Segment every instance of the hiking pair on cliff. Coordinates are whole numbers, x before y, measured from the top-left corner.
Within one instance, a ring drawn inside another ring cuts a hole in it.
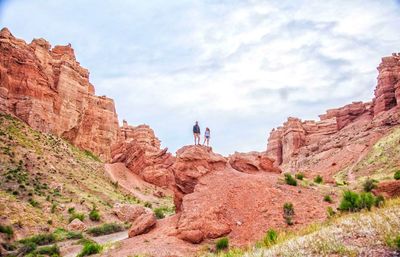
[[[200,145],[200,135],[201,133],[199,124],[198,126],[198,121],[196,121],[194,126],[193,127],[193,132],[195,145]],[[207,127],[205,131],[204,138],[204,140],[203,145],[207,144],[208,147],[209,145],[210,133],[210,129]]]

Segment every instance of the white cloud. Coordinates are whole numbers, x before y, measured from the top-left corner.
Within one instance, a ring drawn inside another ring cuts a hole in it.
[[[218,152],[228,153],[234,151],[265,150],[268,131],[284,121],[288,115],[304,118],[314,118],[328,108],[338,107],[351,101],[372,99],[377,67],[382,56],[398,51],[400,15],[399,3],[395,1],[327,1],[307,0],[290,2],[270,1],[116,1],[109,2],[85,1],[78,6],[71,1],[20,1],[8,1],[2,11],[1,25],[9,27],[15,35],[29,40],[33,37],[45,37],[53,43],[72,43],[82,64],[91,70],[91,77],[99,94],[106,94],[115,99],[120,118],[125,118],[131,123],[149,123],[166,145],[174,150],[192,141],[190,130],[193,120],[199,120],[203,126],[209,126],[213,132],[212,142]]]

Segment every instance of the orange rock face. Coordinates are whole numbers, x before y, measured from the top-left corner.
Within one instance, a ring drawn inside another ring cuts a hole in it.
[[[271,131],[267,146],[267,154],[270,158],[275,159],[277,164],[283,169],[289,171],[308,171],[312,173],[319,173],[324,172],[328,177],[357,160],[361,156],[371,147],[385,130],[400,123],[398,115],[400,97],[400,58],[397,54],[390,57],[384,57],[378,68],[379,73],[377,86],[375,92],[375,98],[369,103],[355,102],[336,109],[329,109],[326,114],[320,115],[320,121],[302,121],[296,118],[290,118],[280,127]]]
[[[265,152],[260,153],[260,152],[241,153],[235,152],[234,154],[229,156],[229,163],[233,169],[243,172],[248,173],[253,173],[263,171],[270,172],[281,173],[280,169],[274,166],[274,160],[268,158]]]
[[[75,58],[74,52],[70,45],[66,46],[55,46],[53,49],[45,39],[34,39],[29,45],[22,40],[16,38],[5,28],[0,31],[0,111],[15,115],[33,128],[63,137],[79,147],[90,150],[99,155],[106,160],[111,157],[110,145],[117,140],[118,130],[118,122],[113,100],[108,98],[94,95],[94,87],[89,81],[89,73],[87,69],[82,68]]]
[[[124,124],[120,129],[120,135],[118,143],[117,143],[112,146],[112,163],[121,162],[125,164],[127,168],[148,182],[161,187],[172,189],[175,184],[172,170],[168,168],[173,164],[174,160],[173,156],[169,153],[167,148],[163,149],[160,149],[160,141],[155,135],[153,130],[148,125],[129,126],[125,121]]]

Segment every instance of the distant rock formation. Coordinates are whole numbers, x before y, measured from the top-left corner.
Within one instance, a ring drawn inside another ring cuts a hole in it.
[[[7,28],[3,28],[0,33],[0,111],[13,114],[35,129],[45,132],[49,132],[62,137],[79,147],[93,151],[106,161],[111,157],[110,145],[118,139],[118,121],[113,100],[104,96],[100,97],[94,95],[94,87],[89,81],[89,71],[81,67],[75,58],[74,51],[70,45],[51,48],[50,43],[43,39],[35,39],[29,44],[22,40],[15,38]]]
[[[320,115],[320,121],[302,121],[297,118],[289,118],[282,126],[272,130],[268,139],[267,148],[267,155],[276,161],[279,166],[289,171],[303,170],[315,172],[328,170],[332,173],[351,163],[372,145],[383,131],[389,127],[400,123],[399,117],[400,89],[400,58],[397,54],[389,57],[384,57],[378,68],[379,73],[377,86],[375,90],[375,96],[371,102],[354,102],[339,108],[327,110],[326,114]]]

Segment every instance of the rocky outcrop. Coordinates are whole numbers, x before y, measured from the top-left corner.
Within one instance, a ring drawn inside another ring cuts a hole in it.
[[[176,210],[180,211],[181,204],[183,195],[189,194],[193,192],[199,178],[211,172],[224,169],[227,163],[227,159],[221,155],[214,153],[211,148],[202,146],[185,146],[178,150],[176,154],[176,159],[171,168],[173,172],[176,186],[174,190],[175,195],[174,199]]]
[[[384,57],[378,68],[379,73],[377,86],[375,92],[375,98],[370,102],[354,102],[339,108],[327,110],[326,114],[320,115],[320,121],[302,121],[296,118],[290,118],[280,127],[271,131],[267,146],[267,155],[271,158],[276,160],[276,164],[285,169],[293,171],[297,170],[316,172],[327,171],[332,174],[353,162],[374,143],[385,128],[400,123],[397,113],[400,94],[400,56],[394,55],[390,57]]]
[[[172,189],[175,183],[173,174],[170,168],[174,161],[174,157],[169,153],[167,148],[163,149],[160,149],[160,140],[155,135],[153,130],[148,125],[130,126],[126,121],[119,131],[121,131],[118,143],[114,144],[111,151],[112,157],[112,163],[116,163],[121,162],[125,164],[127,168],[145,180],[150,183],[164,188],[168,188]]]
[[[9,113],[19,118],[35,129],[45,132],[49,132],[66,139],[79,147],[90,150],[107,160],[111,157],[110,145],[117,140],[118,132],[118,121],[113,100],[104,96],[100,97],[94,95],[94,87],[89,81],[89,71],[81,66],[76,60],[74,52],[70,45],[51,48],[50,44],[44,39],[35,39],[29,44],[22,40],[15,38],[8,29],[4,28],[0,32],[0,111]]]
[[[282,228],[287,226],[282,215],[282,207],[285,202],[292,202],[296,213],[294,219],[295,227],[326,218],[326,209],[329,204],[322,201],[322,196],[320,192],[311,188],[299,188],[277,183],[282,176],[272,172],[257,172],[251,174],[228,168],[208,173],[204,176],[200,177],[193,193],[188,194],[183,197],[179,219],[177,225],[177,237],[192,243],[198,243],[204,240],[216,238],[229,234],[230,244],[243,246],[260,239],[269,228]]]
[[[274,160],[268,158],[265,152],[256,152],[242,153],[236,152],[229,156],[229,165],[236,170],[247,173],[264,172],[270,172],[281,173],[281,170],[277,167],[274,166]]]
[[[383,181],[378,184],[376,188],[371,191],[376,195],[381,195],[387,198],[391,198],[398,197],[400,196],[400,180],[395,180],[391,181]]]

